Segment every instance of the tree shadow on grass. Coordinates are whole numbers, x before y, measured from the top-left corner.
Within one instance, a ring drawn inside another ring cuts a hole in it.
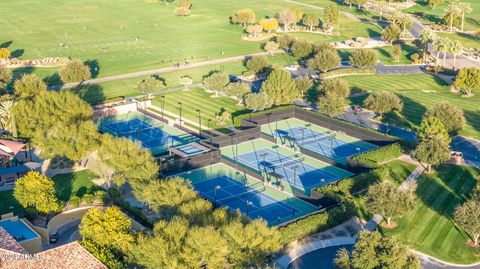
[[[11,52],[11,57],[17,58],[22,56],[24,54],[25,50],[23,49],[17,49]]]
[[[408,97],[400,95],[399,97],[403,100],[403,107],[401,113],[386,113],[384,121],[385,122],[391,123],[399,127],[413,129],[421,123],[423,116],[427,110],[427,108],[421,104],[414,100]],[[410,113],[411,110],[415,111],[415,113]]]
[[[86,85],[75,88],[70,89],[70,91],[77,94],[85,101],[91,105],[96,105],[104,103],[106,100],[106,96],[104,95],[104,91],[102,86],[97,84],[90,84]]]
[[[472,188],[475,186],[477,173],[472,168],[449,165],[443,165],[435,167],[435,175],[422,175],[418,180],[418,187],[416,191],[417,197],[428,207],[439,214],[445,217],[450,218],[456,206],[467,199]],[[436,220],[433,217],[432,220]]]
[[[96,78],[98,76],[101,69],[99,64],[98,60],[94,59],[95,60],[88,60],[83,63],[88,66],[90,68],[91,74],[91,78]]]
[[[471,125],[475,130],[480,132],[480,120],[479,116],[480,112],[478,111],[464,110],[464,113],[467,123]]]
[[[62,85],[64,84],[61,79],[58,73],[57,72],[49,76],[44,77],[43,79],[47,84],[49,86],[53,86]]]
[[[390,51],[389,53],[385,48],[382,47],[380,48],[375,49],[382,55],[386,57],[391,57]]]
[[[73,173],[68,173],[59,175],[53,177],[56,195],[58,199],[65,202],[69,200],[72,195],[72,188],[75,177]]]
[[[11,40],[9,41],[7,41],[0,44],[0,48],[7,48],[14,42]]]
[[[367,32],[370,38],[377,37],[381,36],[381,33],[380,32],[369,28],[368,30],[367,28]]]

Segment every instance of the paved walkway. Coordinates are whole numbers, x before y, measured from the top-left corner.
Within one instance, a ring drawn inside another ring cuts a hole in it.
[[[262,52],[238,56],[231,57],[193,63],[186,65],[182,65],[179,67],[165,67],[157,69],[135,72],[125,74],[110,76],[87,80],[82,82],[78,82],[68,83],[61,85],[57,85],[49,87],[50,90],[56,90],[66,88],[72,88],[84,85],[127,79],[140,77],[157,74],[191,69],[206,66],[240,61],[248,59],[254,56],[266,56],[282,54],[287,53],[283,50],[278,50],[272,53],[268,52]]]

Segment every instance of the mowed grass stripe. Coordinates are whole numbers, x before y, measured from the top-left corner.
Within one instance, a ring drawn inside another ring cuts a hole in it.
[[[418,204],[414,211],[395,221],[400,225],[396,229],[390,230],[384,230],[385,233],[396,237],[418,250],[433,256],[447,261],[459,263],[469,263],[480,260],[479,257],[474,255],[474,251],[468,247],[465,233],[457,228],[451,219],[451,215],[456,206],[464,201],[467,195],[475,184],[476,181],[474,177],[478,174],[478,170],[471,168],[467,168],[452,166],[443,166],[438,168],[436,175],[422,175],[418,180],[418,186],[417,194],[419,198]]]

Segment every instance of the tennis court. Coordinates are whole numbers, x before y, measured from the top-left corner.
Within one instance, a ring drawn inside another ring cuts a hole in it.
[[[198,139],[182,131],[167,125],[148,116],[138,112],[132,112],[127,114],[114,116],[103,119],[100,124],[100,129],[102,132],[106,132],[118,137],[126,137],[132,140],[141,142],[142,146],[151,150],[152,154],[160,154],[166,152],[168,148],[189,143]]]
[[[262,132],[266,133],[278,138],[282,144],[293,145],[306,149],[340,162],[345,163],[347,158],[377,148],[377,146],[364,141],[359,140],[355,138],[342,133],[335,132],[326,128],[309,123],[295,118],[291,118],[262,126]]]
[[[313,212],[319,209],[318,208],[304,201],[288,195],[249,176],[224,164],[213,165],[189,171],[176,175],[190,180],[194,188],[200,195],[209,200],[218,206],[225,207],[233,211],[239,210],[244,215],[254,219],[261,218],[267,221],[270,226],[277,225]]]
[[[291,207],[275,199],[264,193],[265,187],[260,181],[251,185],[246,185],[227,176],[221,176],[194,184],[194,189],[207,199],[219,206],[226,207],[231,210],[239,210],[245,215],[251,218],[262,218],[269,223],[280,222],[284,219],[297,213],[297,209]]]
[[[242,154],[237,157],[237,161],[242,163],[261,172],[272,173],[279,175],[295,188],[304,191],[309,190],[317,186],[327,184],[343,177],[343,175],[338,175],[312,166],[304,162],[305,157],[297,156],[287,156],[271,150],[269,149],[261,149],[253,152]]]

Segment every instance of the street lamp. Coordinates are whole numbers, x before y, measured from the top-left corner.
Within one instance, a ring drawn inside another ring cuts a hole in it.
[[[296,187],[296,172],[298,168],[298,165],[293,166],[292,168],[294,172],[293,181],[294,179],[293,186]]]
[[[247,205],[246,210],[246,214],[248,217],[249,211],[249,209],[253,204],[251,201],[247,200],[246,205]]]
[[[221,186],[219,185],[217,185],[214,190],[214,200],[215,204],[217,200],[217,191],[221,189]]]
[[[198,108],[196,111],[198,112],[199,129],[199,134],[201,138],[201,112]]]
[[[176,109],[179,109],[179,114],[180,126],[182,126],[182,102],[178,102],[179,107]]]
[[[209,130],[210,140],[210,150],[212,150],[213,144],[213,137],[212,133],[210,129],[210,125],[211,119],[208,119],[207,124]]]
[[[164,111],[165,101],[165,97],[163,94],[161,97],[161,109],[162,117],[164,120]]]
[[[301,129],[302,135],[302,148],[304,145],[304,134],[305,128],[302,127]]]

